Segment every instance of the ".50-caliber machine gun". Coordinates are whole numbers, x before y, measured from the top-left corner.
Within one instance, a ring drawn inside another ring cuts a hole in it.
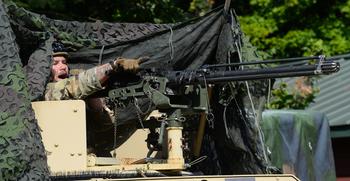
[[[286,77],[309,76],[336,73],[340,68],[340,63],[333,61],[340,58],[334,57],[326,58],[322,55],[320,56],[304,57],[284,59],[269,60],[238,63],[209,65],[205,65],[198,69],[194,70],[172,71],[153,69],[147,69],[143,70],[139,73],[140,81],[131,85],[116,88],[109,91],[108,95],[110,99],[120,105],[126,104],[140,97],[148,97],[153,106],[165,115],[161,120],[149,120],[150,123],[153,121],[155,124],[146,124],[145,127],[150,128],[150,132],[146,141],[149,149],[146,162],[157,170],[157,168],[168,170],[183,170],[189,165],[185,163],[183,154],[182,131],[186,116],[192,115],[204,112],[209,120],[213,118],[210,112],[209,98],[207,89],[209,85],[217,84],[234,81],[241,81],[278,78]],[[150,158],[153,151],[161,151],[166,153],[162,159]],[[248,68],[245,66],[274,64],[274,67],[270,66],[266,66],[263,68]],[[154,131],[159,127],[159,132]],[[284,63],[278,65],[276,63]]]

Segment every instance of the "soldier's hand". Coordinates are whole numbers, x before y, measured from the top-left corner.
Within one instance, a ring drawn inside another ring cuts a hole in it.
[[[114,61],[114,65],[113,67],[115,71],[121,70],[123,71],[127,71],[136,72],[139,68],[140,64],[148,60],[150,58],[146,57],[141,57],[137,59],[130,59],[119,57]]]

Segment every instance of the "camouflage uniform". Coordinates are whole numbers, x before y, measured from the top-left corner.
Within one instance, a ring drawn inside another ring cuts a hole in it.
[[[88,96],[102,89],[103,89],[99,81],[96,77],[96,68],[93,68],[86,71],[80,73],[76,76],[73,76],[69,78],[61,80],[57,82],[52,82],[47,85],[45,93],[45,100],[49,101],[50,100],[56,100],[79,99],[83,99]]]

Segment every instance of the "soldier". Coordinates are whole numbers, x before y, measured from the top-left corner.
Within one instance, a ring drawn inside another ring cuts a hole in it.
[[[51,68],[51,72],[50,83],[47,85],[45,93],[45,100],[56,100],[79,99],[83,99],[88,96],[98,91],[103,89],[104,85],[110,76],[114,73],[118,71],[129,71],[134,72],[138,70],[140,62],[145,60],[145,58],[133,59],[118,58],[112,62],[95,67],[85,71],[76,76],[69,77],[69,69],[67,64],[68,54],[65,49],[63,45],[59,42],[54,42],[52,46],[53,46],[53,63]]]
[[[140,62],[149,59],[145,57],[137,59],[132,59],[118,58],[108,63],[84,71],[75,76],[69,76],[69,69],[67,63],[68,55],[62,43],[54,42],[53,45],[53,55],[52,53],[53,61],[51,71],[50,83],[47,85],[45,93],[45,100],[57,100],[80,99],[84,99],[86,103],[87,110],[88,142],[88,153],[92,153],[103,156],[108,156],[108,148],[106,148],[110,141],[106,140],[107,138],[111,137],[111,131],[113,127],[114,117],[114,112],[109,109],[105,102],[105,99],[101,98],[91,98],[85,99],[88,96],[98,91],[103,89],[106,82],[112,74],[121,71],[137,72]],[[128,127],[118,132],[134,132],[134,128],[130,131]]]

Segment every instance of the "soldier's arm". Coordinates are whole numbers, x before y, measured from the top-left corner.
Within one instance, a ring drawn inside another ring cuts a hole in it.
[[[137,71],[140,62],[148,58],[143,57],[138,59],[132,59],[118,58],[110,63],[104,64],[100,66],[96,67],[80,73],[78,76],[71,77],[60,81],[48,84],[45,94],[45,100],[57,100],[78,99],[82,99],[102,89],[106,81],[114,72],[121,71]]]
[[[80,73],[76,76],[75,76],[55,82],[49,83],[46,88],[45,95],[45,100],[58,100],[79,99],[83,99],[88,96],[102,89],[103,89],[103,87],[100,81],[105,77],[100,77],[100,75],[98,75],[99,67],[95,67],[95,68],[90,69]]]

